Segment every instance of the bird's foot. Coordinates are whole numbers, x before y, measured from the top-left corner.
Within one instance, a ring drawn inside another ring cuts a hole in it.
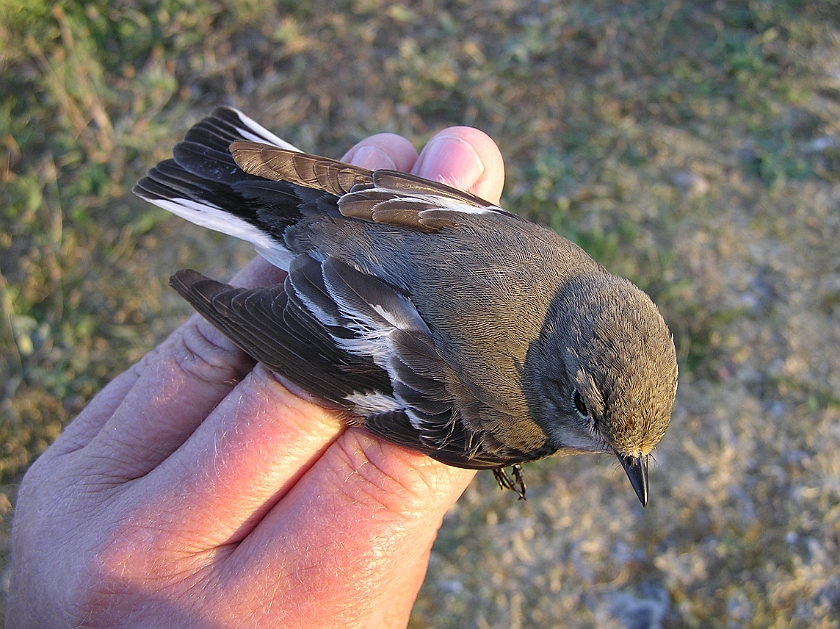
[[[514,491],[518,494],[520,500],[526,500],[526,487],[521,465],[515,464],[509,467],[512,471],[513,477],[509,475],[506,468],[498,468],[492,470],[495,477],[499,485],[500,489],[506,489]]]

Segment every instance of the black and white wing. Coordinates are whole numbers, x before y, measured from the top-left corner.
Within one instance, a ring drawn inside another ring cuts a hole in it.
[[[452,465],[476,469],[501,467],[520,460],[516,453],[495,451],[477,434],[471,433],[460,419],[451,387],[458,386],[456,377],[438,355],[429,330],[409,299],[378,278],[366,275],[331,257],[322,263],[304,255],[294,259],[284,284],[252,289],[236,288],[207,278],[192,270],[180,271],[173,276],[171,284],[194,308],[257,361],[311,394],[322,405],[344,413],[348,423],[361,424],[379,436]]]

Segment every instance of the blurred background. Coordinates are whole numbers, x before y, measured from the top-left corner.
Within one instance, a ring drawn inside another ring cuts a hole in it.
[[[478,126],[499,143],[508,168],[503,205],[576,241],[612,271],[632,279],[655,298],[675,335],[682,376],[671,428],[656,451],[650,507],[642,510],[621,468],[612,458],[572,457],[528,465],[529,500],[520,503],[482,472],[445,520],[410,625],[415,628],[624,627],[840,627],[840,43],[840,3],[831,0],[667,1],[420,0],[398,4],[369,0],[295,2],[259,0],[64,2],[5,0],[0,7],[0,441],[0,585],[8,586],[8,536],[17,483],[30,463],[104,384],[155,345],[191,311],[167,286],[169,274],[186,265],[223,280],[253,256],[250,247],[186,223],[131,196],[130,187],[194,123],[218,104],[234,105],[302,149],[336,158],[369,133],[402,133],[419,147],[437,130],[455,124]]]

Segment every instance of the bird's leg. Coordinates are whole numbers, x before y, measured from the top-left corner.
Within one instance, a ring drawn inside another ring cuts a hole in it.
[[[495,477],[501,489],[506,489],[514,491],[518,494],[520,500],[526,500],[526,487],[521,465],[515,464],[510,467],[513,473],[513,479],[508,474],[505,468],[498,468],[492,470]]]

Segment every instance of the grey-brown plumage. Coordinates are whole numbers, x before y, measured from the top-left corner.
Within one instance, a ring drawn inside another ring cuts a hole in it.
[[[555,453],[604,452],[618,456],[643,505],[648,495],[647,460],[668,426],[676,389],[677,368],[672,337],[651,299],[628,281],[612,275],[570,241],[469,194],[404,173],[367,170],[299,152],[234,109],[221,108],[190,130],[174,150],[174,159],[159,163],[134,189],[142,197],[196,223],[251,241],[262,255],[289,274],[282,285],[242,290],[208,279],[193,271],[179,271],[171,284],[205,316],[250,355],[327,406],[378,435],[458,467],[494,469],[501,483],[525,491],[518,471],[513,481],[501,470]]]

